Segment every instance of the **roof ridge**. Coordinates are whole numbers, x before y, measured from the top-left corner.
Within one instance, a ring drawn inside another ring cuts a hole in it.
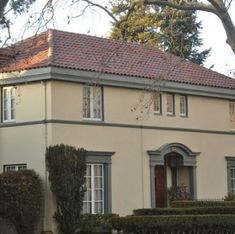
[[[53,29],[49,29],[48,32],[48,36],[47,40],[48,44],[48,55],[47,53],[48,59],[48,65],[49,65],[53,64],[54,52],[54,41],[53,43],[54,37],[54,31]]]

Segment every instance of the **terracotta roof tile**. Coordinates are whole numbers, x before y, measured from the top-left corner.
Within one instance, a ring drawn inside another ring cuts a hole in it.
[[[54,30],[49,30],[34,37],[29,38],[14,45],[11,48],[15,53],[14,59],[9,60],[0,64],[0,72],[9,72],[19,70],[30,69],[51,66],[80,70],[100,72],[119,75],[154,79],[159,78],[170,81],[181,83],[224,88],[235,89],[235,80],[226,76],[180,58],[151,47],[143,45],[126,43],[107,39],[84,35]]]

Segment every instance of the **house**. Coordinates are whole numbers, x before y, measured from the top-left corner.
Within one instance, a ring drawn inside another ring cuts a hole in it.
[[[136,208],[163,207],[167,205],[167,188],[182,187],[187,194],[196,199],[220,199],[230,192],[235,192],[235,80],[190,62],[147,46],[126,43],[100,38],[54,30],[49,30],[36,36],[17,43],[9,49],[12,53],[1,57],[1,98],[0,149],[0,172],[11,170],[20,170],[26,168],[35,169],[43,179],[46,198],[43,223],[41,229],[45,231],[51,230],[56,234],[56,227],[52,217],[54,212],[53,199],[47,178],[48,174],[45,165],[45,151],[47,146],[63,143],[88,149],[87,168],[87,191],[84,202],[84,212],[99,213],[110,212],[126,215]]]

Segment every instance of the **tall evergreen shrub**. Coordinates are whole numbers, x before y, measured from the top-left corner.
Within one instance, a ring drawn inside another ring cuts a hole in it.
[[[37,223],[40,217],[41,212],[43,195],[42,192],[42,186],[41,181],[38,175],[32,170],[23,170],[21,171],[13,171],[7,172],[0,174],[0,216],[11,224],[13,224],[18,234],[30,234],[34,233]]]
[[[86,151],[82,148],[78,149],[74,147],[62,144],[48,147],[46,153],[46,160],[47,168],[49,172],[49,180],[51,183],[51,189],[56,199],[56,211],[54,217],[58,224],[59,230],[64,234],[74,234],[78,232],[79,223],[80,219],[80,215],[82,210],[84,194],[85,190],[84,185],[85,181],[86,165],[85,159],[86,155]]]

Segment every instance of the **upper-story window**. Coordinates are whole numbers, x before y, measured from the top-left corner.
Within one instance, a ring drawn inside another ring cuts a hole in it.
[[[180,116],[185,117],[188,115],[188,111],[187,100],[187,96],[181,95],[180,95]]]
[[[2,106],[3,108],[3,122],[6,122],[15,120],[15,113],[16,95],[16,91],[15,87],[4,87],[3,90]]]
[[[23,163],[25,164],[12,164],[4,165],[4,172],[13,171],[18,171],[27,169],[27,164]]]
[[[102,118],[102,88],[98,86],[84,86],[83,89],[83,118],[86,119],[97,120],[101,120]]]
[[[174,95],[172,94],[168,94],[166,95],[167,109],[167,115],[174,115],[175,113],[175,108],[174,99]]]
[[[235,102],[233,101],[231,101],[229,105],[230,119],[231,122],[235,122]]]
[[[154,106],[154,113],[157,114],[161,114],[162,112],[162,101],[161,94],[159,93],[155,93],[153,98],[155,99],[153,100]]]

